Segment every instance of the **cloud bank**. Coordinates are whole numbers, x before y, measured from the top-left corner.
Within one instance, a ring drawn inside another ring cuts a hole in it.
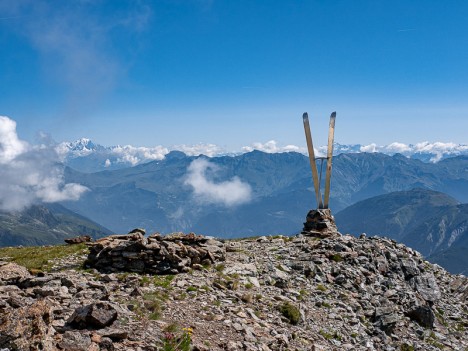
[[[419,154],[428,154],[433,156],[430,159],[431,162],[438,162],[445,156],[453,156],[462,155],[468,153],[468,145],[451,143],[437,142],[431,143],[427,141],[415,144],[407,144],[396,142],[394,142],[388,145],[380,146],[374,143],[368,145],[360,146],[359,151],[362,152],[378,152],[386,154],[390,154],[400,153],[409,157]]]
[[[227,156],[233,156],[256,150],[268,153],[298,152],[307,155],[307,147],[290,144],[283,146],[273,139],[264,143],[255,142],[248,146],[241,147],[240,151],[229,152],[224,148],[214,144],[201,143],[193,145],[182,144],[166,147],[160,145],[152,147],[135,147],[130,145],[105,147],[94,143],[90,139],[83,138],[73,142],[65,142],[58,145],[56,149],[66,160],[97,154],[102,157],[102,165],[106,168],[113,166],[121,167],[126,165],[133,166],[143,163],[156,160],[163,160],[168,153],[173,150],[182,151],[188,156],[195,156],[204,155],[210,157]],[[380,145],[373,143],[367,145],[353,144],[347,145],[334,143],[334,154],[367,152],[369,153],[378,152],[390,155],[400,153],[408,157],[420,158],[426,161],[437,162],[446,157],[468,154],[468,145],[461,144],[437,142],[433,143],[425,142],[414,144],[406,144],[397,142],[386,145]],[[316,157],[327,156],[327,146],[314,147]]]
[[[5,116],[0,116],[0,210],[7,211],[16,211],[21,210],[35,203],[44,202],[55,202],[67,200],[77,200],[88,188],[74,183],[64,184],[62,167],[60,167],[60,156],[53,147],[45,145],[32,146],[18,138],[16,130],[16,122]]]
[[[257,142],[253,143],[249,146],[242,147],[242,152],[250,152],[256,150],[268,153],[272,153],[293,152],[306,153],[307,151],[306,147],[301,147],[294,145],[278,146],[278,143],[274,140],[270,140],[265,143]]]
[[[195,156],[204,155],[210,157],[214,157],[219,155],[225,153],[225,150],[217,145],[213,144],[208,144],[200,143],[193,145],[187,145],[183,144],[174,146],[170,149],[184,152],[187,156]]]
[[[229,207],[239,205],[251,201],[251,189],[250,185],[241,181],[238,177],[234,177],[230,180],[216,183],[208,177],[208,172],[215,173],[219,170],[219,167],[205,159],[200,158],[195,160],[189,165],[187,177],[185,184],[190,185],[193,189],[194,195],[200,202],[219,204]]]
[[[127,163],[133,166],[139,164],[143,160],[147,162],[157,160],[162,160],[169,151],[168,149],[162,146],[150,147],[134,147],[130,145],[123,146],[118,146],[113,148],[111,154],[118,156],[117,163]]]

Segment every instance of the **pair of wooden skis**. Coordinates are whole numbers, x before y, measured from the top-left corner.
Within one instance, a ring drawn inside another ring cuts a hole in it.
[[[333,147],[336,112],[333,112],[330,117],[328,140],[327,157],[315,157],[308,116],[307,111],[303,115],[303,120],[309,156],[310,163],[317,203],[318,209],[328,209],[330,190],[330,184],[332,167]],[[325,191],[323,200],[320,188],[323,161],[327,159],[325,186]],[[317,169],[316,160],[321,160],[320,177]]]

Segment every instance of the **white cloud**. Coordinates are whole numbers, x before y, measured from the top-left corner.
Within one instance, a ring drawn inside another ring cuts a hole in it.
[[[468,153],[468,145],[461,144],[437,142],[431,143],[425,141],[414,145],[395,142],[388,145],[380,146],[374,143],[360,147],[360,152],[379,152],[392,155],[396,153],[400,153],[408,157],[410,157],[416,154],[424,154],[433,155],[430,159],[431,162],[438,162],[445,156],[454,156]]]
[[[213,144],[206,144],[201,143],[193,145],[187,145],[183,144],[174,146],[170,149],[184,152],[187,156],[195,156],[204,155],[209,157],[213,157],[224,153],[223,149],[217,145]]]
[[[18,138],[16,132],[16,122],[4,116],[0,116],[0,164],[4,164],[10,161],[20,154],[24,152],[27,148],[27,144]]]
[[[107,168],[111,166],[112,162],[108,159],[106,159],[104,166],[105,167]]]
[[[251,200],[251,189],[250,185],[241,181],[238,177],[234,177],[230,180],[216,183],[211,179],[209,179],[207,173],[209,172],[216,173],[219,169],[219,167],[205,159],[200,158],[195,160],[189,165],[187,177],[185,184],[190,185],[193,189],[194,194],[197,199],[202,202],[221,204],[227,206],[233,206],[248,202]]]
[[[256,150],[268,153],[296,152],[305,153],[307,152],[306,148],[294,145],[278,146],[278,144],[275,140],[271,140],[264,143],[258,142],[253,142],[250,146],[246,146],[242,147],[242,152],[250,152]]]
[[[402,143],[396,142],[394,142],[382,148],[384,149],[388,152],[402,153],[409,152],[411,151],[411,147],[408,145]]]
[[[148,147],[136,147],[129,145],[123,146],[116,146],[111,149],[110,153],[117,156],[117,162],[122,163],[128,163],[133,166],[143,162],[158,160],[162,160],[169,151],[168,149],[162,146]]]
[[[11,211],[19,210],[39,202],[54,202],[68,200],[77,200],[88,188],[74,183],[64,184],[63,177],[63,171],[59,164],[60,156],[54,148],[46,145],[31,146],[18,138],[16,131],[16,123],[8,117],[0,117],[0,210]]]
[[[371,143],[371,144],[365,146],[361,146],[360,149],[361,152],[367,152],[372,153],[377,152],[377,145],[375,143]]]

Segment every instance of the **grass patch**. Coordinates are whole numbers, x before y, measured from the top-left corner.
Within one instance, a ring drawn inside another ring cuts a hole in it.
[[[317,290],[324,292],[328,289],[324,286],[325,285],[320,284],[317,285]]]
[[[25,267],[29,270],[49,271],[52,267],[52,260],[63,258],[75,254],[84,254],[88,253],[88,247],[84,244],[78,244],[76,245],[67,245],[45,246],[21,247],[9,247],[0,249],[0,259],[7,261],[14,262]]]
[[[246,283],[245,284],[245,288],[248,289],[252,289],[254,285],[250,282]]]
[[[222,272],[225,268],[225,264],[224,264],[220,263],[222,264],[218,264],[214,267],[217,272]]]
[[[429,335],[429,336],[426,340],[427,343],[431,345],[440,349],[444,349],[444,345],[439,342],[434,332],[432,331]]]
[[[333,260],[335,262],[339,262],[343,261],[343,257],[339,254],[335,254],[331,256],[331,260]]]
[[[159,276],[155,276],[153,279],[153,285],[157,287],[161,287],[167,289],[169,288],[172,281],[175,277],[175,275],[161,275]]]
[[[296,306],[289,302],[284,302],[280,307],[280,311],[283,316],[288,319],[291,324],[296,325],[299,323],[301,317],[299,309]]]
[[[330,333],[324,330],[320,330],[319,333],[321,335],[326,339],[328,340],[335,339],[341,341],[342,339],[342,337],[335,331],[334,333]]]
[[[308,290],[307,292],[305,289],[301,289],[299,292],[299,298],[298,296],[299,301],[305,300],[304,299],[308,296],[309,296]]]

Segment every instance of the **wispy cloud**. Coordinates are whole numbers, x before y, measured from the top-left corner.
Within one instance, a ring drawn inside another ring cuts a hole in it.
[[[135,33],[140,31],[145,27],[151,16],[151,11],[149,7],[138,1],[131,2],[128,11],[113,13],[105,17],[97,14],[96,7],[103,5],[88,1],[57,1],[35,0],[5,0],[0,3],[0,12],[7,18],[19,18],[7,27],[16,31],[26,37],[34,48],[39,52],[45,75],[51,80],[59,83],[64,87],[68,98],[68,108],[73,115],[73,110],[81,110],[97,101],[107,92],[113,89],[121,77],[125,75],[125,64],[117,59],[117,55],[112,54],[117,50],[121,50],[113,39],[112,33],[117,27],[129,33]]]
[[[32,146],[19,139],[16,130],[16,122],[7,117],[0,116],[0,210],[9,211],[21,210],[37,202],[54,202],[68,200],[77,200],[88,188],[74,183],[64,184],[63,177],[63,171],[59,164],[60,158],[54,147],[45,145]]]
[[[249,184],[241,181],[238,177],[234,177],[228,181],[216,182],[211,179],[208,173],[216,173],[220,167],[202,158],[200,158],[193,161],[189,166],[185,184],[190,185],[193,189],[194,195],[197,200],[203,203],[208,203],[221,204],[229,207],[239,205],[251,201],[251,188]]]

